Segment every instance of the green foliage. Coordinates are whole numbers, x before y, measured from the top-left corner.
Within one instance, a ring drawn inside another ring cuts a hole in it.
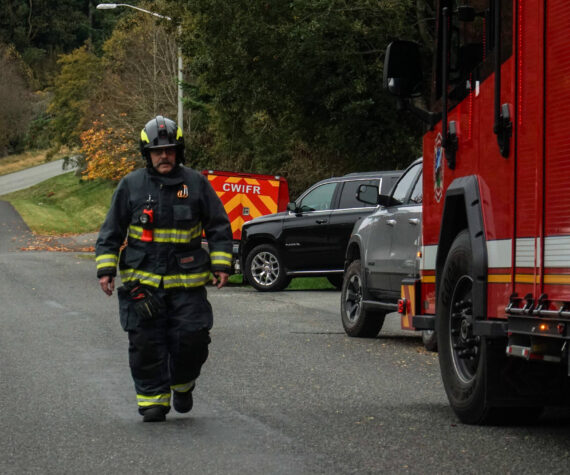
[[[2,196],[3,200],[9,201],[16,209],[33,232],[41,234],[60,234],[93,232],[98,230],[106,215],[114,188],[114,186],[106,182],[99,181],[83,182],[71,172],[53,178],[25,190],[15,192]]]
[[[83,46],[69,54],[61,57],[58,61],[61,65],[61,71],[55,80],[53,99],[48,109],[48,113],[52,115],[51,127],[53,143],[60,146],[66,145],[72,147],[76,147],[80,145],[79,135],[87,127],[83,119],[88,116],[91,98],[101,79],[102,72],[100,59]]]
[[[196,88],[192,100],[206,105],[200,113],[208,119],[204,127],[198,130],[198,145],[208,147],[203,159],[238,164],[245,170],[283,174],[295,181],[299,172],[321,168],[328,175],[360,170],[403,167],[419,155],[421,126],[397,113],[394,101],[382,88],[383,53],[389,41],[395,37],[415,38],[418,33],[410,26],[416,23],[413,1],[331,0],[297,0],[289,2],[278,0],[186,0],[185,7],[183,45]],[[326,167],[314,166],[326,162]]]

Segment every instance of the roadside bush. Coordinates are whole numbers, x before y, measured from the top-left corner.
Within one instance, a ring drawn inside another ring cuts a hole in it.
[[[96,120],[91,127],[80,135],[81,143],[81,152],[85,159],[85,169],[83,173],[83,180],[89,180],[102,179],[114,181],[118,181],[127,174],[137,168],[141,167],[144,163],[139,159],[138,146],[133,137],[132,133],[106,126],[102,120]]]

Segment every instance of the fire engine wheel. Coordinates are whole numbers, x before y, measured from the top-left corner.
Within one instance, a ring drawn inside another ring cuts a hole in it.
[[[244,271],[246,277],[249,283],[256,289],[260,291],[278,291],[284,289],[289,283],[291,278],[286,275],[279,253],[275,246],[268,244],[263,244],[257,246],[251,250],[246,259]]]
[[[448,254],[442,275],[437,306],[437,324],[439,359],[443,383],[451,406],[456,414],[462,422],[470,424],[485,423],[491,413],[491,409],[486,400],[485,372],[487,355],[481,339],[473,334],[472,290],[473,280],[471,269],[473,258],[468,232],[464,230],[456,238]]]
[[[381,311],[373,311],[365,309],[362,304],[363,296],[363,289],[360,260],[354,260],[348,267],[345,273],[341,293],[341,318],[344,329],[347,334],[352,337],[375,337],[379,332],[384,322],[385,316],[385,312]]]

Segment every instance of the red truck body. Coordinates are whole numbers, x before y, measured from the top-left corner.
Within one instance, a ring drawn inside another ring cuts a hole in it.
[[[444,384],[453,409],[463,422],[474,423],[489,421],[499,408],[527,408],[567,402],[570,324],[570,208],[567,195],[570,172],[570,134],[567,127],[570,116],[570,2],[566,0],[473,0],[464,11],[452,1],[442,0],[438,3],[434,69],[432,84],[432,122],[423,139],[423,211],[421,261],[418,279],[404,283],[401,308],[403,328],[436,329]],[[465,281],[468,288],[460,288],[461,274],[452,268],[461,266],[461,252],[470,261]],[[454,295],[463,293],[465,298],[459,302]]]

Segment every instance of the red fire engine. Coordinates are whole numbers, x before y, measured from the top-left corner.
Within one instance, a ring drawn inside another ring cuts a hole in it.
[[[442,379],[451,406],[462,422],[483,423],[507,417],[538,413],[546,405],[569,404],[570,276],[570,210],[565,193],[570,172],[570,134],[567,127],[570,116],[570,1],[566,0],[440,0],[437,6],[433,69],[429,112],[417,105],[416,97],[422,83],[419,46],[410,42],[396,41],[387,48],[384,76],[386,87],[399,98],[400,105],[422,118],[430,127],[423,140],[423,227],[419,278],[403,287],[408,298],[401,307],[410,311],[403,318],[409,328],[436,330]]]

